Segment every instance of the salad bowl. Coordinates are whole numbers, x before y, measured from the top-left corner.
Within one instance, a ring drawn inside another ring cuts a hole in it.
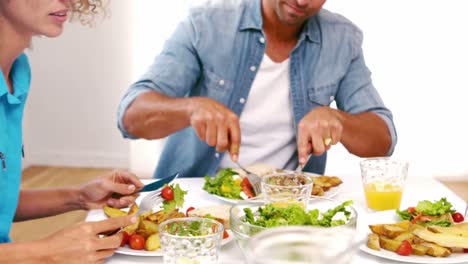
[[[243,250],[248,240],[254,235],[262,231],[273,227],[288,226],[311,226],[319,228],[326,228],[347,227],[355,230],[358,216],[356,209],[351,206],[349,201],[344,203],[331,199],[320,197],[311,197],[304,209],[300,204],[285,206],[265,203],[262,199],[255,199],[241,202],[231,208],[230,213],[230,222],[231,230],[238,243],[239,247]]]

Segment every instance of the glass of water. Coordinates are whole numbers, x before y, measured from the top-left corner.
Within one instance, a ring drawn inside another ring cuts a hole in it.
[[[261,188],[262,186],[262,194],[264,197],[266,203],[282,204],[286,205],[290,203],[299,203],[306,206],[311,195],[313,184],[313,180],[310,175],[299,173],[279,173],[265,176],[262,177]]]
[[[347,226],[330,228],[323,228],[307,226],[286,226],[268,229],[253,236],[247,243],[245,250],[245,256],[248,264],[321,264],[325,263],[342,264],[349,263],[361,242],[355,240],[356,229]]]
[[[219,255],[220,248],[224,230],[223,225],[217,221],[204,218],[190,217],[178,218],[165,221],[159,225],[159,232],[161,240],[161,247],[163,251],[163,263],[168,264],[217,264]]]

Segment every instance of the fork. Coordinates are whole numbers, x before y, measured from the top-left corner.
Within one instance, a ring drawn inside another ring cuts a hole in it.
[[[142,213],[146,211],[153,210],[154,206],[162,202],[164,200],[161,196],[161,190],[155,190],[157,191],[150,192],[145,196],[144,196],[139,205],[139,209],[138,210],[135,214],[135,216],[139,216]]]
[[[237,166],[246,172],[246,176],[249,181],[254,189],[255,195],[258,196],[261,192],[261,186],[260,188],[261,181],[261,177],[257,175],[249,170],[240,165],[238,161],[235,162]]]

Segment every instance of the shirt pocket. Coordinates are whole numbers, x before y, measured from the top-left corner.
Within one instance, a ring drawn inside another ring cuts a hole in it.
[[[310,88],[307,92],[308,98],[309,107],[314,108],[322,106],[330,106],[330,105],[335,99],[338,87],[338,82],[334,83],[315,86]]]
[[[200,94],[201,96],[205,96],[213,99],[225,105],[228,105],[230,97],[232,92],[233,86],[232,82],[209,70],[205,69],[202,76]]]

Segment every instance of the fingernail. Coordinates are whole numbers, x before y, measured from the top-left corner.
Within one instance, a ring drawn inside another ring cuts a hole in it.
[[[133,223],[136,223],[137,221],[137,219],[134,215],[131,219],[132,224]]]
[[[115,205],[113,200],[109,200],[108,203],[110,206],[114,206]]]
[[[129,185],[128,188],[130,190],[134,190],[136,188],[135,185]]]
[[[232,155],[232,159],[235,163],[238,159],[238,155]]]
[[[300,164],[304,164],[306,162],[305,158],[300,158],[299,161]]]

